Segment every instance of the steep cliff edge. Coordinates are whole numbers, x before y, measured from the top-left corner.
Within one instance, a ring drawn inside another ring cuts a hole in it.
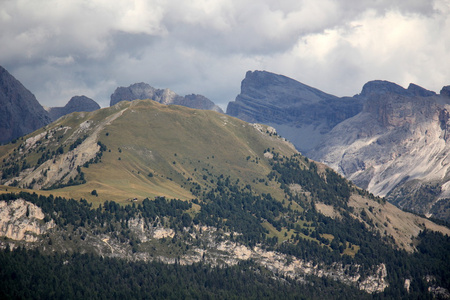
[[[264,71],[249,71],[242,82],[241,87],[241,93],[237,96],[235,101],[228,103],[227,114],[249,122],[258,122],[274,126],[280,134],[290,140],[300,151],[305,152],[311,149],[319,143],[323,135],[328,132],[337,124],[361,111],[362,105],[359,100],[347,97],[341,98],[328,94],[287,77]]]
[[[450,125],[449,119],[450,99],[445,93],[437,94],[412,84],[406,89],[389,82],[375,81],[366,84],[359,96],[364,99],[364,108],[359,114],[342,122],[326,135],[321,143],[313,150],[309,152],[309,156],[327,164],[360,186],[379,196],[385,196],[388,200],[402,208],[443,219],[450,220],[449,198],[450,194],[449,174],[450,160],[449,154],[450,146],[448,142]]]
[[[55,227],[55,223],[51,220],[47,222],[44,221],[44,214],[41,208],[32,203],[26,201],[22,199],[16,199],[18,200],[6,201],[0,201],[0,237],[3,237],[18,241],[33,242],[38,241],[38,236],[43,234]]]
[[[0,66],[0,143],[6,143],[14,139],[22,136],[40,128],[50,123],[51,120],[48,114],[36,99],[34,95],[28,90],[4,68]]]
[[[263,71],[248,72],[242,82],[240,94],[227,106],[227,114],[252,122],[260,122],[274,127],[278,133],[293,143],[298,150],[315,160],[326,163],[361,187],[379,196],[386,196],[388,200],[402,208],[441,219],[450,220],[450,187],[448,171],[448,140],[450,136],[450,86],[443,87],[439,94],[412,83],[406,89],[392,82],[380,80],[371,81],[365,84],[360,94],[350,97],[339,98],[305,85],[287,77]]]

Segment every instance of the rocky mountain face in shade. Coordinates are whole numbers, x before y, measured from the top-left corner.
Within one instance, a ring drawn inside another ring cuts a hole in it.
[[[80,112],[85,111],[87,112],[94,111],[100,108],[99,104],[92,99],[87,97],[83,95],[84,96],[75,96],[71,98],[67,104],[63,107],[52,107],[48,109],[49,116],[50,116],[53,122],[62,116],[69,114],[73,112]]]
[[[412,84],[406,89],[392,83],[380,81],[366,83],[359,97],[364,101],[364,108],[359,114],[340,123],[328,133],[317,147],[309,152],[309,156],[329,165],[361,187],[365,188],[377,195],[384,196],[390,201],[402,208],[438,218],[450,220],[450,157],[449,128],[450,95],[446,93],[449,87],[444,87],[439,95]]]
[[[361,187],[366,189],[378,196],[385,196],[388,200],[402,208],[446,220],[450,220],[450,156],[450,142],[450,86],[444,87],[438,94],[411,83],[407,89],[394,83],[380,80],[371,81],[364,85],[360,94],[350,97],[339,98],[322,92],[286,77],[267,72],[256,71],[247,73],[241,87],[241,93],[228,105],[227,114],[252,122],[257,122],[271,125],[284,137],[291,141],[298,149],[311,158],[329,165]]]
[[[235,101],[228,103],[227,114],[249,122],[255,122],[267,124],[276,128],[278,133],[290,140],[300,151],[306,152],[318,144],[323,136],[339,123],[361,111],[362,103],[357,99],[347,97],[341,98],[328,94],[287,77],[264,71],[248,71],[241,85],[241,93],[237,96]]]
[[[216,105],[209,99],[201,95],[194,94],[183,96],[178,95],[169,89],[156,89],[145,83],[136,83],[126,87],[118,87],[111,96],[110,105],[111,107],[121,101],[132,101],[138,99],[150,99],[166,105],[171,104],[180,105],[196,109],[211,110],[223,113],[221,108]]]
[[[22,136],[42,127],[50,123],[51,120],[47,112],[39,103],[33,94],[28,90],[4,68],[0,66],[0,143],[6,143],[14,139]]]

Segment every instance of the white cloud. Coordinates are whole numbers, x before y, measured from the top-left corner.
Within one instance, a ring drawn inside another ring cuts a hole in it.
[[[450,0],[444,0],[378,0],[302,0],[277,1],[273,0],[196,0],[186,1],[164,0],[64,0],[4,0],[0,8],[0,63],[29,88],[43,104],[48,106],[65,104],[73,95],[83,93],[106,106],[115,87],[143,81],[160,88],[168,87],[181,94],[201,93],[224,106],[239,93],[240,82],[248,69],[264,69],[289,76],[308,84],[338,95],[351,95],[359,92],[365,82],[375,79],[387,79],[406,86],[410,81],[436,91],[450,83]]]

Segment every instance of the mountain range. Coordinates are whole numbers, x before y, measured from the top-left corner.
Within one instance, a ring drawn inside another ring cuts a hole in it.
[[[249,122],[263,123],[276,128],[277,132],[288,139],[303,153],[309,157],[327,164],[359,186],[368,190],[378,196],[382,196],[402,208],[428,216],[450,221],[449,189],[447,171],[449,100],[450,86],[444,87],[438,94],[411,83],[407,90],[394,83],[378,80],[366,83],[360,94],[350,97],[338,97],[328,94],[284,76],[264,71],[248,71],[241,85],[241,93],[227,106],[227,114]],[[41,127],[60,117],[73,112],[96,110],[100,108],[95,101],[84,96],[75,96],[63,107],[48,108],[46,112],[31,93],[2,67],[1,96],[1,142],[5,143]],[[137,83],[126,87],[118,87],[111,97],[111,106],[122,100],[151,99],[164,104],[176,104],[194,108],[222,112],[220,108],[204,96],[192,94],[182,97],[167,89],[156,89],[145,83]]]
[[[405,89],[393,83],[378,81],[368,82],[358,96],[341,98],[330,95],[280,75],[257,71],[248,73],[242,84],[242,92],[226,111],[252,123],[211,110],[168,104],[183,100],[168,90],[157,90],[143,83],[116,89],[110,100],[118,102],[110,107],[66,114],[36,130],[0,147],[0,266],[0,298],[39,298],[66,297],[198,298],[207,295],[214,298],[345,298],[373,299],[450,297],[450,229],[426,218],[402,210],[392,204],[360,187],[364,182],[346,179],[324,164],[304,156],[273,127],[279,127],[286,135],[300,133],[296,146],[310,155],[331,155],[361,144],[387,146],[370,150],[376,158],[395,146],[399,158],[408,157],[407,144],[418,144],[409,134],[413,133],[440,151],[447,138],[448,112],[447,108],[448,88],[443,88],[439,95],[415,85]],[[335,168],[368,168],[369,160],[355,152],[355,158]],[[424,147],[417,152],[430,154],[428,161],[435,160],[434,152]],[[427,161],[422,155],[421,161],[409,160],[411,167]],[[156,101],[132,99],[147,97],[151,92]],[[200,99],[198,103],[209,104],[197,96],[183,99]],[[29,278],[33,278],[34,290],[30,289]],[[445,166],[445,156],[437,165]],[[395,185],[408,184],[408,178]],[[93,103],[84,97],[80,102]],[[421,200],[427,190],[421,190]]]
[[[349,297],[370,297],[374,295],[427,295],[428,289],[447,292],[446,272],[449,262],[426,250],[439,243],[445,247],[450,230],[421,217],[405,212],[357,187],[321,163],[317,163],[303,156],[270,126],[250,123],[212,111],[192,109],[175,105],[165,105],[149,100],[120,101],[114,106],[90,112],[76,112],[62,117],[38,130],[0,148],[1,170],[0,204],[2,247],[33,249],[56,259],[55,265],[78,264],[79,255],[55,256],[55,253],[87,253],[89,264],[99,264],[95,256],[139,262],[159,262],[176,266],[195,265],[225,268],[238,267],[241,272],[251,272],[254,279],[267,276],[307,291],[314,282],[313,295],[332,296],[336,288],[345,290]],[[13,251],[14,255],[29,255],[29,259],[19,259],[44,270],[46,256]],[[103,269],[103,275],[86,274],[93,283],[108,276]],[[14,281],[2,288],[13,293]],[[24,278],[19,267],[14,275]],[[225,274],[218,281],[231,280]],[[330,291],[328,280],[335,281]],[[433,281],[427,282],[425,276],[432,276]],[[438,260],[437,269],[430,269]],[[133,273],[140,274],[142,266]],[[1,282],[9,282],[9,275]],[[12,261],[12,256],[1,263]]]
[[[6,143],[40,128],[65,115],[75,112],[88,112],[100,109],[100,106],[94,100],[83,95],[72,97],[66,105],[62,107],[43,107],[31,92],[24,87],[20,82],[5,69],[0,66],[0,143]],[[207,98],[201,95],[195,94],[180,96],[168,89],[156,89],[145,83],[138,83],[125,87],[118,87],[111,96],[110,105],[112,106],[120,101],[130,101],[138,99],[151,99],[164,104],[174,104],[199,109],[211,110],[223,113],[222,109]]]
[[[279,134],[289,139],[302,153],[306,153],[317,145],[323,137],[327,133],[335,126],[344,120],[355,115],[361,111],[363,103],[358,99],[346,97],[341,98],[328,94],[287,77],[264,71],[248,71],[241,85],[241,93],[237,96],[235,101],[230,102],[227,107],[227,114],[249,122],[257,122],[270,125],[276,128]]]
[[[378,196],[382,196],[402,208],[426,215],[450,221],[450,207],[448,183],[448,120],[450,99],[449,94],[450,86],[444,87],[438,94],[411,83],[407,89],[393,83],[379,80],[368,82],[362,89],[361,93],[354,96],[340,98],[327,94],[284,76],[262,71],[248,72],[242,83],[241,92],[227,107],[227,114],[246,120],[258,121],[273,126],[283,136],[293,142],[295,146],[307,156],[330,166],[359,186],[368,190]]]
[[[166,105],[171,104],[184,106],[198,109],[211,110],[219,112],[223,112],[221,108],[215,104],[210,100],[202,95],[194,94],[187,95],[183,97],[178,95],[169,89],[157,89],[145,83],[136,83],[126,87],[118,87],[111,96],[110,107],[121,101],[131,101],[139,99],[150,99]]]

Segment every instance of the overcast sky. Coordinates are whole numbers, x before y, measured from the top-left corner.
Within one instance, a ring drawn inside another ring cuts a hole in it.
[[[138,82],[145,82],[156,88],[169,88],[181,95],[193,93],[204,95],[224,108],[240,92],[240,84],[247,70],[265,70],[284,75],[337,96],[351,96],[360,92],[364,82],[377,79],[389,80],[405,87],[411,82],[437,92],[445,85],[450,85],[450,0],[227,0],[0,0],[0,64],[34,93],[43,106],[63,106],[73,95],[85,95],[95,100],[103,107],[109,106],[110,96],[118,86],[126,86]]]

